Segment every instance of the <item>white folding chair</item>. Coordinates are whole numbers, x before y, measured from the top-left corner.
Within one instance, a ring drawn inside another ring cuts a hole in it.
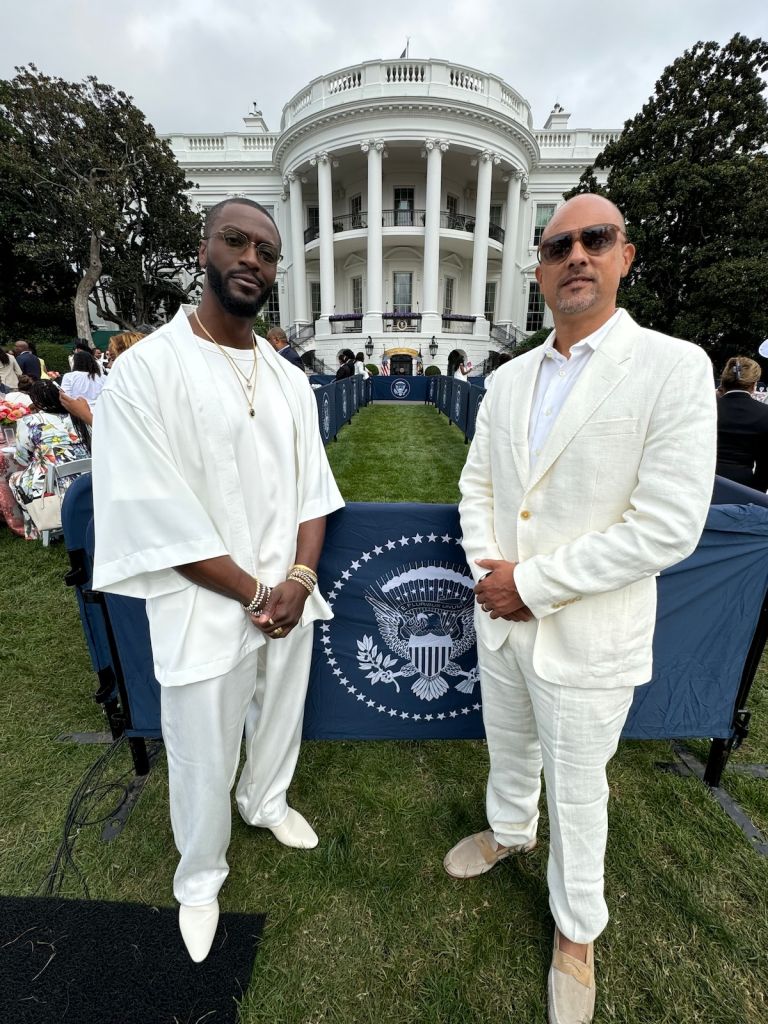
[[[63,497],[63,491],[58,482],[65,478],[91,472],[91,458],[83,458],[66,463],[48,465],[46,474],[45,491]],[[60,525],[57,529],[42,531],[41,536],[43,547],[49,546],[51,539],[59,536],[63,533]]]

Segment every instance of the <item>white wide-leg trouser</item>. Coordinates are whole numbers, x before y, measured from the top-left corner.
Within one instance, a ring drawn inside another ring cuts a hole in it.
[[[484,723],[491,762],[486,797],[487,816],[497,842],[508,847],[525,843],[536,836],[542,767],[544,774],[550,826],[550,845],[547,876],[551,911],[560,933],[577,943],[593,941],[607,925],[608,913],[603,891],[604,859],[607,837],[607,807],[609,791],[605,767],[615,752],[635,688],[585,688],[545,682],[533,670],[532,656],[537,625],[535,621],[517,624],[500,650],[490,651],[478,640]]]
[[[288,813],[286,795],[298,758],[312,647],[313,626],[295,627],[286,638],[268,641],[224,676],[186,685],[161,688],[161,722],[168,763],[171,822],[175,843],[181,857],[174,878],[174,895],[178,902],[188,906],[203,905],[215,899],[229,872],[226,854],[231,834],[230,792],[237,772],[244,727],[246,760],[237,786],[237,804],[242,817],[252,825],[272,827],[282,824]]]

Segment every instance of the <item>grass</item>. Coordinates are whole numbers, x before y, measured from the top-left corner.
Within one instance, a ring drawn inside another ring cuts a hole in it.
[[[241,1013],[242,1024],[484,1024],[491,1021],[542,1022],[551,937],[546,888],[547,819],[542,814],[540,847],[530,856],[508,860],[484,877],[464,883],[453,882],[441,869],[443,854],[459,837],[484,827],[485,748],[480,742],[306,743],[303,748],[290,799],[318,827],[321,845],[309,854],[288,850],[234,816],[229,878],[221,896],[223,910],[267,911],[267,929]],[[623,743],[609,770],[611,797],[606,879],[611,921],[597,948],[599,985],[596,1021],[629,1024],[763,1024],[768,1020],[768,962],[764,952],[768,904],[768,862],[757,857],[698,781],[658,772],[654,762],[672,759],[668,743]],[[53,860],[68,799],[97,750],[55,742],[59,732],[102,729],[101,714],[88,697],[95,687],[73,598],[60,583],[67,561],[60,545],[47,550],[0,533],[2,649],[0,653],[0,892],[21,895],[34,893]],[[456,482],[466,450],[461,435],[431,408],[382,406],[363,410],[328,451],[343,493],[351,500],[456,500]],[[100,841],[98,828],[83,829],[74,852],[93,897],[169,905],[176,857],[168,823],[166,766],[159,760],[123,835],[109,846]],[[738,760],[768,761],[768,712],[764,672],[751,698],[754,729]],[[726,784],[763,828],[768,825],[767,784],[726,774]],[[66,879],[66,895],[83,895],[72,873]],[[130,768],[125,753],[115,773]]]

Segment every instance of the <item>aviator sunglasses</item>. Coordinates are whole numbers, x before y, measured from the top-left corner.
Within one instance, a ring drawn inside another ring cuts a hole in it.
[[[626,238],[625,232],[615,224],[599,224],[590,226],[577,230],[555,234],[540,243],[537,254],[538,261],[543,264],[556,264],[565,260],[571,252],[576,241],[580,242],[585,251],[592,255],[601,255],[613,248],[620,233]]]
[[[213,237],[220,239],[226,247],[234,251],[244,252],[250,245],[253,245],[260,261],[268,265],[276,265],[282,258],[282,254],[273,246],[267,243],[259,243],[253,242],[242,232],[233,228],[226,228],[203,238],[207,239]]]

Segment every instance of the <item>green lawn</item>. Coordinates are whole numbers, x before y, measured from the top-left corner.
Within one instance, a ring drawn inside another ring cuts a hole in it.
[[[544,992],[552,939],[546,891],[547,819],[542,814],[540,846],[532,855],[505,862],[482,878],[458,884],[442,872],[442,855],[458,838],[484,826],[485,747],[478,742],[321,743],[305,743],[290,799],[316,826],[321,840],[317,851],[301,852],[281,848],[268,833],[247,828],[235,814],[230,859],[232,871],[220,898],[224,910],[267,911],[268,925],[241,1015],[242,1024],[379,1024],[531,1024],[544,1021]],[[768,863],[756,855],[699,782],[656,771],[653,763],[672,759],[668,743],[624,743],[611,766],[611,827],[606,867],[610,923],[597,948],[598,1021],[630,1024],[764,1024],[768,1019],[768,960],[765,951],[768,916]],[[60,544],[48,550],[0,533],[2,648],[0,652],[0,892],[23,895],[35,892],[52,864],[68,799],[99,749],[55,742],[60,732],[102,729],[101,714],[88,696],[95,687],[73,598],[60,582],[67,560]],[[364,408],[328,452],[347,499],[456,501],[456,482],[466,451],[462,436],[432,409],[413,405]],[[161,757],[123,835],[109,846],[99,841],[99,827],[83,828],[74,855],[93,897],[172,905],[171,879],[176,859],[168,822],[165,766]],[[753,735],[736,760],[768,761],[768,701],[763,673],[753,694]],[[726,774],[726,784],[763,828],[768,828],[768,784]],[[64,894],[82,896],[76,876],[67,873]],[[124,753],[113,775],[129,769]],[[114,801],[114,792],[105,794],[102,812]]]

